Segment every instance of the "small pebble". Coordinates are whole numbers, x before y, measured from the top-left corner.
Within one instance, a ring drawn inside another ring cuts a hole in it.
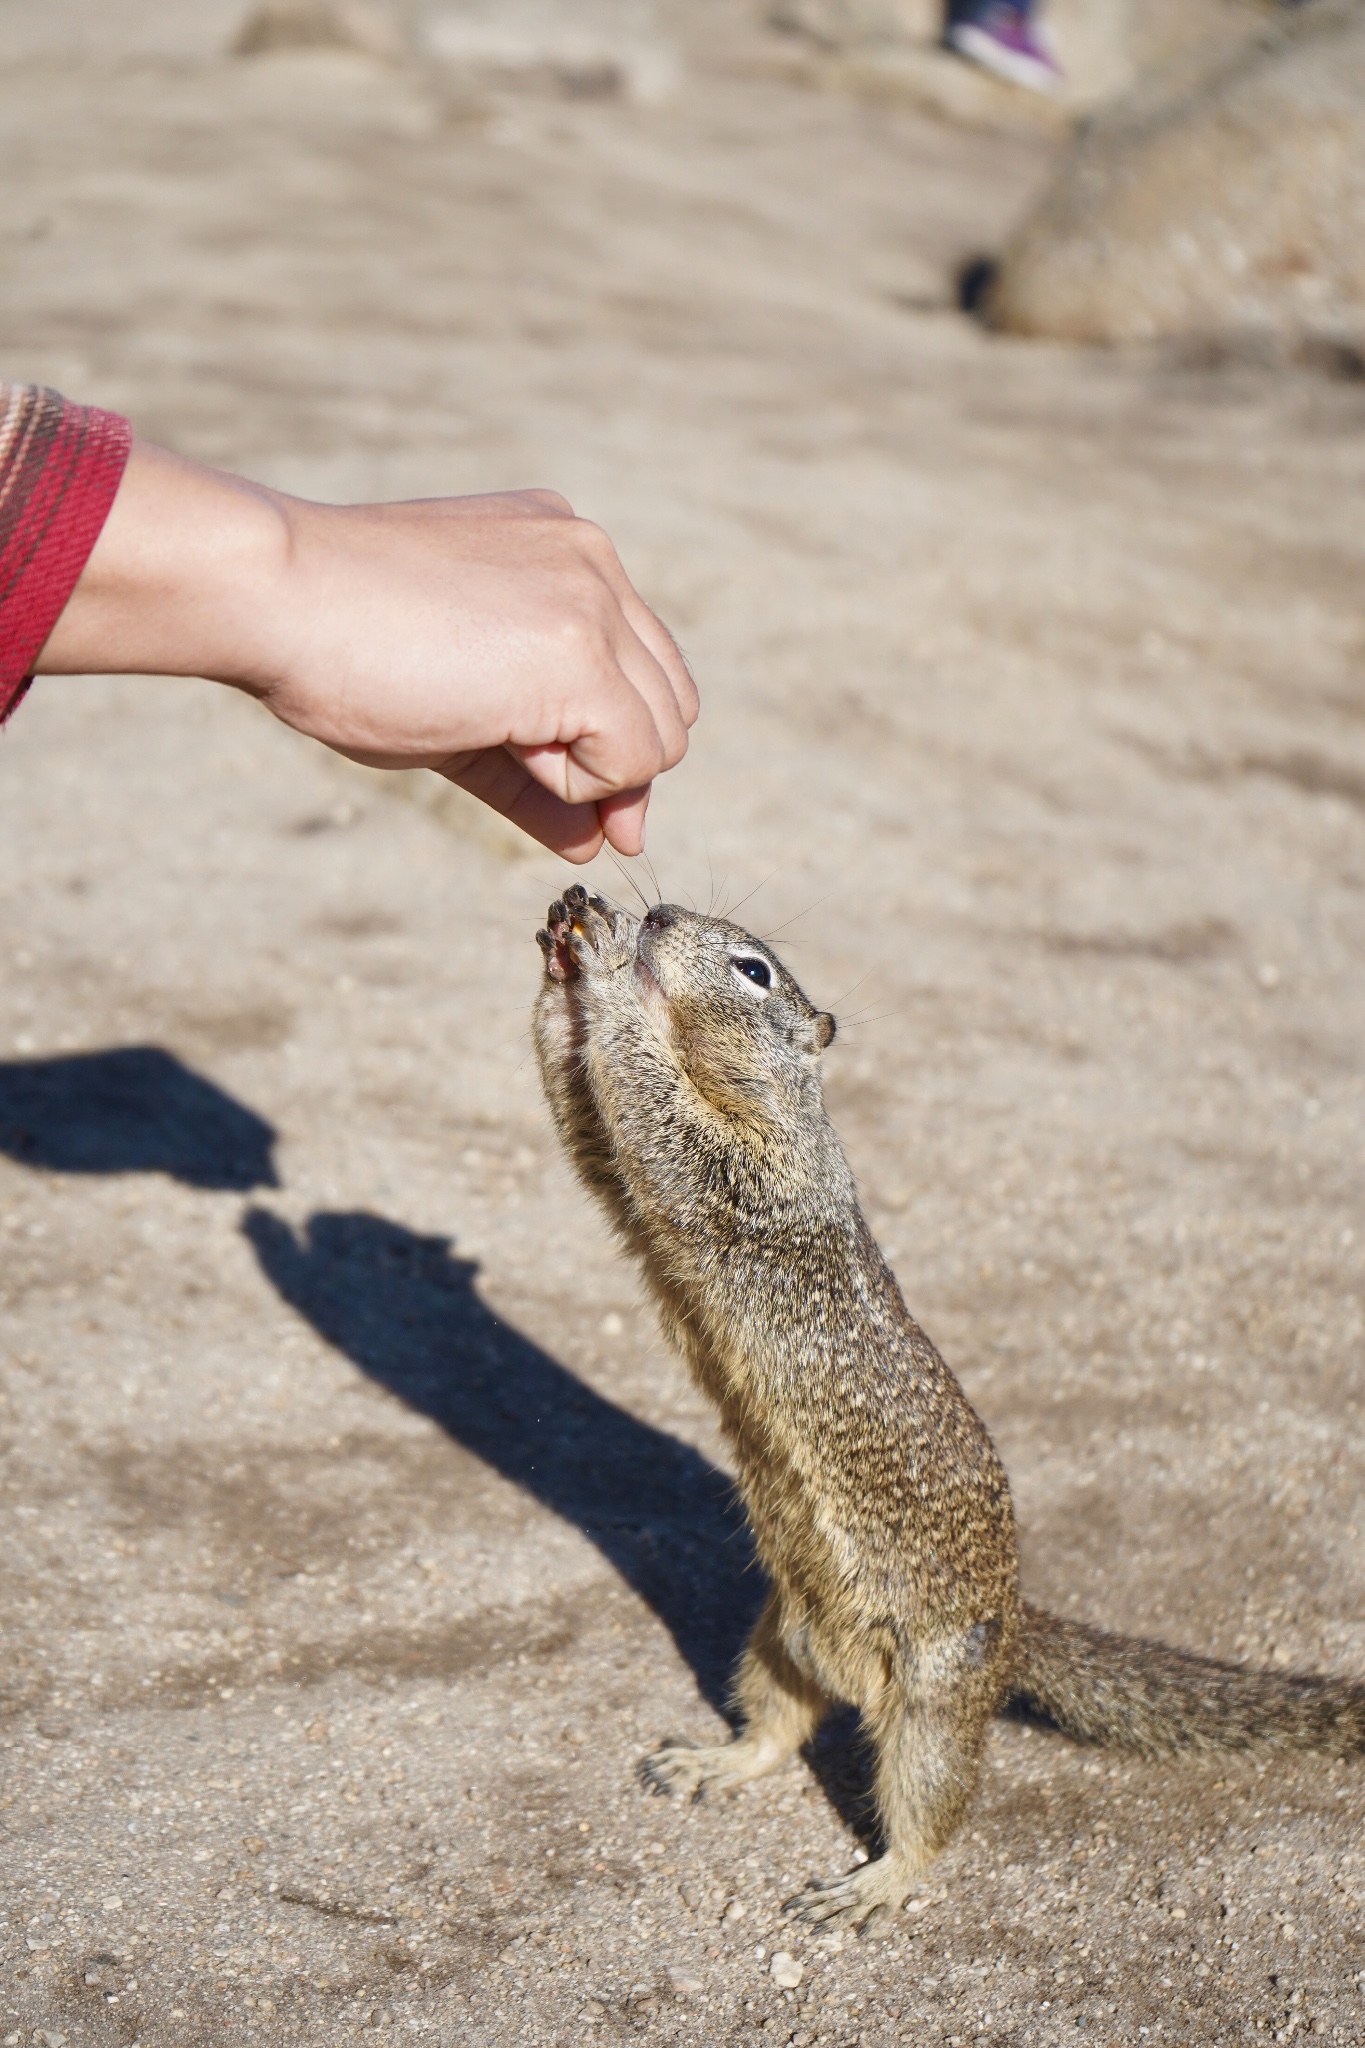
[[[775,1983],[782,1989],[795,1989],[802,1982],[804,1971],[802,1963],[787,1951],[778,1951],[773,1955],[770,1968],[770,1973]]]

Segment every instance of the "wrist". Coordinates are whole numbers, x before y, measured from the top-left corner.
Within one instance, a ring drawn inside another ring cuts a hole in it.
[[[267,688],[273,673],[271,636],[290,557],[288,502],[262,487],[190,462],[146,443],[136,441],[112,508],[81,577],[36,664],[39,674],[138,672],[204,676],[256,690]]]

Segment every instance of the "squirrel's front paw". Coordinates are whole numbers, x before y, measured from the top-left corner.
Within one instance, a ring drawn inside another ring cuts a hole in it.
[[[598,896],[590,896],[581,885],[574,885],[548,907],[546,927],[535,935],[546,957],[546,971],[551,979],[565,981],[581,974],[615,970],[630,963],[636,921]]]

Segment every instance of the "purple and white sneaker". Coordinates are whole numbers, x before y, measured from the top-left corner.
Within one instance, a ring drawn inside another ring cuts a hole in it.
[[[1034,91],[1049,93],[1059,90],[1065,78],[1053,55],[1044,31],[1031,20],[1032,7],[1017,0],[985,0],[985,3],[954,11],[958,17],[951,21],[944,38],[949,48],[1001,78]]]

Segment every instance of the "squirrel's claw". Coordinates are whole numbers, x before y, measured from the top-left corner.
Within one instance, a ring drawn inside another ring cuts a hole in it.
[[[550,905],[548,927],[536,932],[535,938],[545,957],[546,973],[549,978],[560,982],[567,981],[573,971],[573,961],[566,944],[568,934],[566,925],[562,919],[555,919],[554,912],[565,907],[561,904]]]
[[[648,1789],[667,1794],[678,1794],[697,1802],[711,1794],[731,1791],[769,1773],[786,1759],[786,1750],[748,1735],[714,1746],[699,1745],[686,1738],[673,1738],[639,1765],[640,1778]]]
[[[567,981],[602,970],[612,971],[628,963],[633,956],[633,939],[637,922],[598,895],[591,895],[579,884],[572,885],[547,908],[545,928],[535,936],[545,955],[548,977],[558,981]]]
[[[854,1902],[845,1896],[846,1879],[833,1879],[829,1880],[812,1880],[802,1892],[784,1901],[781,1909],[795,1920],[808,1925],[819,1925],[828,1920],[840,1918]]]
[[[547,975],[557,981],[569,981],[582,971],[590,971],[617,935],[615,918],[609,904],[599,896],[590,896],[581,884],[573,884],[547,907],[545,928],[537,932],[536,941],[545,955]]]
[[[599,895],[591,895],[581,884],[573,884],[565,891],[564,904],[570,916],[577,916],[585,909],[591,909],[610,922],[612,913],[608,901]]]
[[[704,1796],[705,1778],[701,1747],[685,1737],[668,1738],[660,1749],[639,1761],[638,1774],[642,1786],[652,1794],[666,1796],[682,1795],[696,1802]]]
[[[802,1923],[813,1926],[840,1923],[866,1933],[875,1922],[901,1909],[913,1885],[894,1855],[890,1852],[846,1875],[828,1880],[812,1880],[803,1892],[784,1902],[783,1910]]]

